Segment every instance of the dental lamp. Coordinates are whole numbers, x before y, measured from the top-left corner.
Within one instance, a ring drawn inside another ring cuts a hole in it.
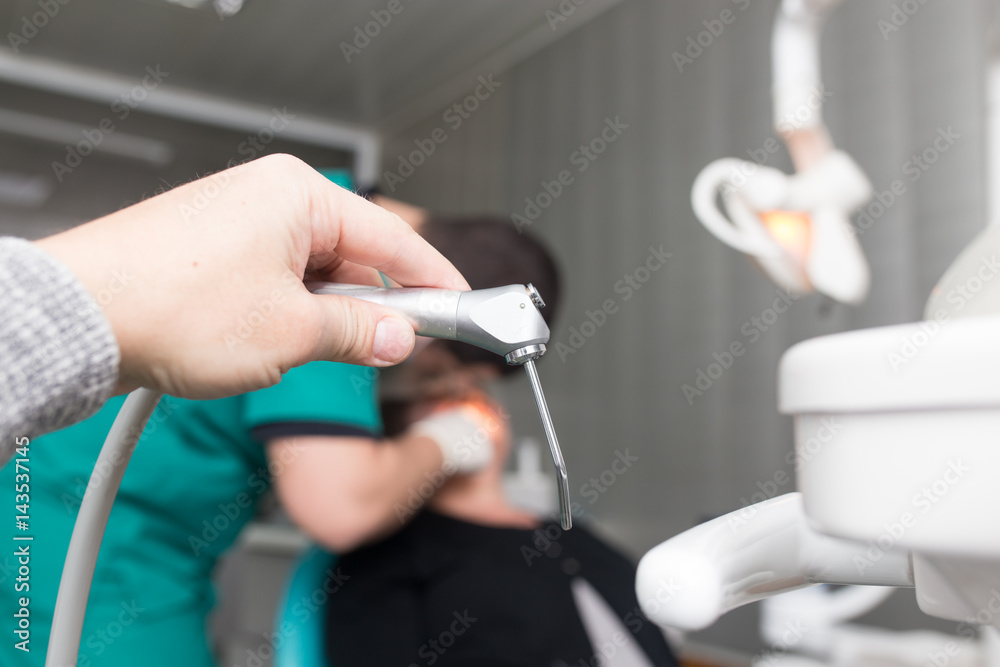
[[[763,156],[757,162],[725,157],[708,164],[695,179],[690,198],[697,219],[719,240],[751,257],[776,285],[795,295],[816,291],[842,303],[859,304],[869,293],[870,272],[849,220],[851,213],[872,197],[872,186],[852,157],[835,148],[821,117],[824,92],[820,76],[819,33],[827,13],[842,0],[785,0],[779,11],[773,34],[773,109],[775,130],[783,137],[797,172],[791,176],[762,163],[779,148],[776,140],[770,138],[757,153]]]
[[[410,321],[416,334],[433,338],[462,341],[504,356],[509,364],[523,366],[526,371],[557,473],[561,524],[564,530],[571,527],[568,475],[534,362],[545,353],[550,331],[539,311],[545,304],[533,285],[516,285],[464,292],[429,288],[386,288],[328,283],[311,283],[306,286],[315,294],[346,296],[386,306],[399,312]],[[46,660],[46,667],[66,667],[76,665],[88,598],[100,546],[114,500],[132,453],[162,394],[145,388],[132,392],[126,399],[109,433],[94,467],[104,466],[112,472],[88,485],[73,531],[59,588]]]

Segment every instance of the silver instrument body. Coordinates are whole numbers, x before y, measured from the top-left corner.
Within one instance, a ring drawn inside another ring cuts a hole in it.
[[[514,285],[480,290],[460,291],[429,288],[389,288],[331,283],[307,283],[308,290],[316,294],[346,296],[382,305],[397,311],[409,320],[418,335],[468,343],[503,356],[509,364],[524,366],[530,383],[557,473],[561,526],[568,530],[572,524],[569,495],[568,475],[534,362],[544,354],[551,333],[539,310],[545,303],[532,285]]]

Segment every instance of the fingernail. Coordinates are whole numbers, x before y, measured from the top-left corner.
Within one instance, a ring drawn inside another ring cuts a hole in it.
[[[413,345],[414,335],[413,329],[406,321],[398,317],[388,316],[381,319],[377,326],[374,339],[373,352],[376,359],[383,362],[392,364],[400,362],[408,356]]]

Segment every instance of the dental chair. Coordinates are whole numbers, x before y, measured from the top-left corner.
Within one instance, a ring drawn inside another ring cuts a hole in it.
[[[897,654],[898,664],[927,664],[927,655],[943,655],[949,664],[1000,665],[1000,651],[995,633],[987,632],[976,642],[977,626],[1000,628],[1000,520],[995,514],[1000,498],[1000,306],[999,224],[980,235],[950,267],[933,291],[921,322],[824,336],[795,345],[780,360],[778,408],[793,417],[798,492],[751,505],[691,529],[651,549],[639,563],[637,593],[647,615],[662,626],[688,630],[708,628],[723,613],[741,605],[818,584],[914,587],[919,608],[930,615],[955,621],[957,634],[965,640],[954,654],[931,651],[907,663]],[[653,595],[666,582],[677,592],[667,601]],[[808,612],[784,615],[807,619]]]
[[[817,586],[768,598],[761,603],[761,635],[770,648],[754,657],[753,667],[925,667],[929,665],[955,667],[984,667],[997,664],[1000,633],[983,631],[978,638],[971,627],[964,628],[959,636],[925,630],[899,632],[848,622],[878,606],[892,594],[894,589],[886,587],[843,587]]]
[[[637,594],[647,615],[662,626],[691,630],[706,628],[728,609],[817,584],[841,584],[914,587],[919,608],[932,616],[956,621],[958,634],[972,640],[979,625],[1000,628],[1000,520],[995,514],[1000,498],[1000,282],[993,281],[1000,244],[1000,226],[993,226],[976,239],[949,269],[931,295],[922,322],[824,336],[795,345],[782,357],[779,374],[779,409],[793,416],[798,492],[764,501],[695,527],[653,548],[643,557],[637,572]],[[982,662],[973,664],[1000,665],[996,642],[987,638]],[[677,593],[667,600],[654,599],[654,593],[666,581]],[[961,664],[954,655],[946,654],[949,664]]]
[[[324,648],[325,623],[323,604],[315,612],[303,605],[303,601],[310,600],[316,591],[322,590],[328,571],[336,564],[337,556],[313,545],[305,551],[294,566],[283,599],[279,605],[274,628],[275,637],[283,638],[280,643],[275,642],[274,667],[331,667],[327,661]]]

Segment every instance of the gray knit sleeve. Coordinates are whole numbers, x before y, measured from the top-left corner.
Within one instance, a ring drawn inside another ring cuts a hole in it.
[[[109,398],[116,382],[120,353],[110,325],[96,302],[70,270],[36,245],[22,239],[0,237],[0,467],[10,459],[16,438],[36,435],[64,427],[90,416]]]

